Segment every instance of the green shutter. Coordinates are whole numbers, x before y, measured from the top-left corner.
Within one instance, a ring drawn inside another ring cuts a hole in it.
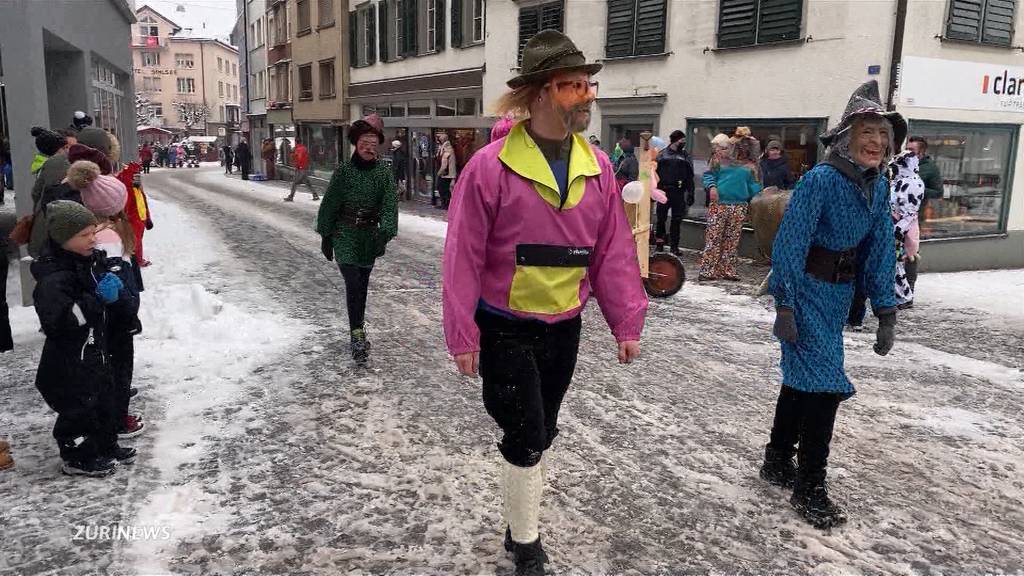
[[[540,8],[536,6],[532,7],[520,8],[519,15],[519,50],[518,61],[521,65],[523,50],[527,42],[540,31]]]
[[[538,31],[543,30],[556,30],[564,33],[564,15],[562,2],[558,1],[540,6],[540,27]]]
[[[634,55],[634,28],[636,21],[636,0],[608,0],[607,5],[608,13],[606,51],[606,57],[611,58]]]
[[[981,41],[985,43],[1008,46],[1012,44],[1014,30],[1015,0],[987,0],[982,29],[982,36]]]
[[[403,27],[404,31],[403,38],[403,56],[416,56],[418,53],[418,29],[417,25],[418,5],[418,0],[404,0],[402,3],[403,17]]]
[[[949,13],[947,24],[946,36],[951,39],[978,41],[980,37],[981,24],[984,7],[984,0],[950,0]]]
[[[757,43],[767,43],[800,39],[803,7],[803,0],[760,0],[760,5],[758,13],[759,19],[757,38]]]
[[[366,18],[367,48],[368,52],[367,57],[367,61],[368,65],[373,65],[376,61],[377,44],[376,37],[377,28],[376,19],[377,9],[375,4],[366,9]]]
[[[379,17],[379,56],[381,62],[388,62],[390,57],[389,54],[389,24],[390,20],[388,7],[390,3],[388,0],[382,0],[378,3]]]
[[[435,0],[435,5],[436,51],[440,52],[446,49],[446,37],[445,30],[447,18],[445,11],[445,0]]]
[[[463,0],[451,0],[451,34],[452,46],[458,48],[464,46],[463,31]]]
[[[720,0],[720,7],[718,31],[718,47],[723,48],[754,45],[756,41],[757,0]]]
[[[358,23],[357,12],[354,11],[349,13],[349,37],[350,57],[351,67],[359,67],[360,63],[358,57],[358,46],[357,39]]]
[[[637,0],[635,55],[656,54],[663,53],[665,49],[665,37],[667,0]]]

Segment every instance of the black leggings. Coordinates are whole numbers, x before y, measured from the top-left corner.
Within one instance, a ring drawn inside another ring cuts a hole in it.
[[[498,447],[503,456],[509,463],[522,467],[529,467],[537,464],[558,433],[557,420],[560,407],[575,370],[581,327],[580,317],[553,324],[536,321],[509,319],[486,311],[477,311],[476,321],[481,331],[480,372],[483,383],[483,401],[487,411],[504,432]]]
[[[801,482],[813,484],[825,479],[827,464],[837,409],[844,396],[836,393],[814,393],[802,391],[783,385],[778,398],[769,446],[780,454],[788,457],[796,453],[798,457],[798,477]]]
[[[344,279],[346,287],[346,301],[350,327],[351,331],[364,326],[365,313],[369,283],[372,267],[364,267],[339,263],[339,268]]]

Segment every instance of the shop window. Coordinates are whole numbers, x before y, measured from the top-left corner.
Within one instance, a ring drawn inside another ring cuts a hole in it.
[[[461,98],[457,100],[457,107],[456,112],[458,116],[475,116],[478,108],[476,99],[472,98]]]
[[[389,107],[390,117],[406,117],[406,108],[404,104],[391,104]]]
[[[542,30],[551,29],[564,32],[564,9],[562,1],[520,8],[518,19],[518,36],[519,42],[518,63],[522,61],[522,52],[528,40]]]
[[[456,115],[456,100],[438,100],[436,103],[436,116],[441,117],[451,117]]]
[[[349,13],[350,23],[350,28],[353,32],[349,35],[350,39],[350,57],[354,67],[364,67],[374,64],[376,60],[376,20],[377,4],[367,4]]]
[[[320,98],[328,98],[335,97],[336,93],[335,78],[335,61],[333,59],[319,62],[319,94]]]
[[[193,54],[179,53],[175,54],[176,67],[184,69],[190,69],[194,68],[194,58]]]
[[[666,0],[608,0],[606,56],[610,58],[657,54],[665,52],[665,37],[667,4]]]
[[[369,105],[363,105],[361,111],[361,117],[365,117],[378,112],[377,107]]]
[[[451,0],[451,34],[453,47],[464,47],[484,43],[485,17],[486,4],[485,0]]]
[[[319,171],[332,171],[338,166],[337,145],[337,129],[333,126],[322,124],[304,124],[299,126],[299,136],[307,148],[311,169]]]
[[[1016,133],[1020,126],[912,122],[910,135],[923,137],[928,143],[926,155],[938,170],[941,178],[941,191],[931,187],[919,220],[923,238],[935,238],[1004,232],[1003,214],[1008,203],[1012,185],[1010,178],[1013,163],[1016,158]]]
[[[751,130],[751,135],[759,140],[763,152],[769,141],[778,140],[783,144],[784,154],[794,178],[798,178],[822,159],[817,136],[825,131],[827,123],[825,119],[780,120],[760,119],[732,120],[688,120],[688,146],[693,159],[695,178],[696,202],[689,212],[690,217],[702,218],[706,215],[707,199],[707,191],[703,189],[702,174],[709,169],[710,161],[711,141],[719,132],[732,136],[738,126],[745,126]]]
[[[803,0],[720,0],[718,28],[718,48],[727,48],[759,45],[800,39],[801,35]]]
[[[302,100],[311,100],[313,97],[312,74],[312,69],[311,65],[307,64],[298,67],[299,92],[300,90],[299,99]]]
[[[309,32],[311,28],[310,5],[310,0],[296,0],[297,33]]]
[[[1013,40],[1016,0],[949,0],[948,14],[946,26],[946,38],[950,39],[1009,47]]]
[[[160,56],[159,52],[142,52],[142,62],[143,66],[147,67],[152,66],[160,66]]]
[[[427,100],[426,101],[420,100],[422,101],[413,101],[408,104],[408,117],[417,117],[422,118],[431,116],[431,101]]]
[[[334,0],[318,0],[318,25],[322,28],[331,26],[335,23],[334,8]]]

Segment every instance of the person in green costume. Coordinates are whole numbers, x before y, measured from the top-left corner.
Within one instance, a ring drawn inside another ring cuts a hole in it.
[[[333,174],[318,214],[317,231],[322,239],[321,248],[326,260],[336,260],[346,285],[346,301],[350,327],[352,356],[356,362],[363,363],[368,359],[370,344],[367,339],[364,322],[370,275],[376,260],[384,254],[387,243],[397,235],[398,221],[396,188],[391,170],[379,160],[378,147],[384,141],[382,121],[374,114],[353,123],[349,131],[349,140],[356,149],[349,161],[340,165]]]

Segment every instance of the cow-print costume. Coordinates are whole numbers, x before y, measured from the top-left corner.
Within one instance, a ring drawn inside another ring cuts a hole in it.
[[[889,164],[890,198],[894,228],[897,261],[896,266],[895,285],[897,300],[901,303],[911,302],[914,297],[913,289],[907,278],[905,263],[917,258],[919,239],[918,213],[925,191],[925,186],[918,173],[919,159],[910,151],[906,151],[892,159]]]

